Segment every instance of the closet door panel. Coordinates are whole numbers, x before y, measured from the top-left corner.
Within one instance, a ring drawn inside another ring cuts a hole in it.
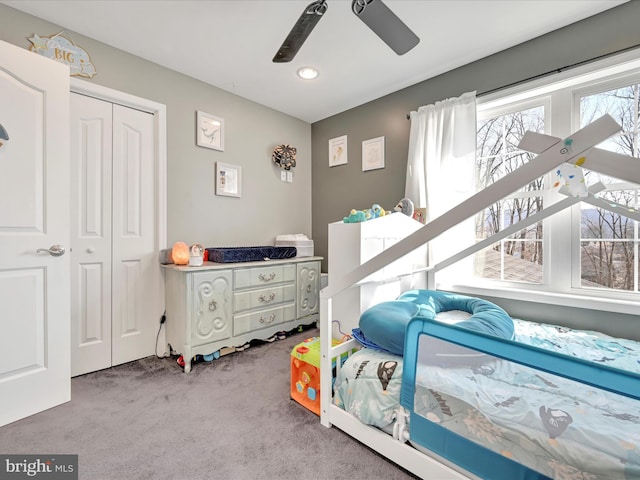
[[[71,94],[71,317],[71,353],[72,377],[111,366],[111,220],[112,108],[113,104],[78,94]]]
[[[112,346],[112,364],[116,365],[154,354],[156,332],[159,326],[159,310],[160,266],[157,256],[158,248],[155,235],[157,222],[155,200],[156,167],[153,138],[154,124],[152,115],[134,109],[113,105],[113,224],[112,273],[113,277]]]

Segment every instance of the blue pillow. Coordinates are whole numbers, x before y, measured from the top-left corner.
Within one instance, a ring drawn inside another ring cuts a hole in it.
[[[434,320],[437,314],[444,311],[457,310],[465,311],[471,314],[471,318],[455,323],[460,327],[505,339],[513,339],[514,333],[513,320],[502,308],[486,300],[445,292],[429,290],[412,290],[404,293],[395,300],[382,302],[369,308],[360,316],[359,328],[369,341],[394,354],[403,355],[406,327],[413,318],[429,319]]]

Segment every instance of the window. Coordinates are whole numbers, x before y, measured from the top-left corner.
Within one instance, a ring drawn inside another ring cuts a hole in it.
[[[605,288],[639,293],[638,276],[638,222],[624,215],[582,202],[580,208],[580,287]],[[603,90],[599,92],[579,96],[580,126],[585,125],[605,113],[611,115],[622,127],[622,131],[616,136],[611,138],[603,147],[639,159],[639,143],[640,119],[639,115],[640,107],[640,78],[636,78],[634,82],[621,87]],[[586,172],[585,179],[588,184],[603,183],[606,188],[600,196],[604,200],[632,209],[640,208],[639,196],[640,192],[639,186],[630,184],[593,172]]]
[[[526,109],[514,111],[478,121],[476,168],[476,186],[481,190],[521,166],[532,158],[532,154],[518,149],[517,145],[526,131],[544,132],[544,106],[537,106]],[[510,236],[489,248],[475,255],[474,262],[474,274],[482,278],[542,283],[543,246],[542,242],[543,224],[539,222]],[[534,214],[542,209],[543,201],[541,194],[545,179],[539,178],[512,195],[493,205],[476,216],[476,241],[482,240]]]
[[[468,284],[482,288],[531,290],[604,298],[625,298],[638,302],[640,291],[640,229],[637,214],[626,216],[623,212],[640,209],[640,186],[584,169],[585,181],[589,187],[601,181],[605,189],[596,195],[596,200],[620,206],[617,212],[612,212],[590,202],[583,201],[553,216],[513,232],[501,241],[475,254],[473,275]],[[536,155],[516,148],[526,130],[565,137],[606,113],[612,116],[622,127],[622,131],[597,147],[637,158],[640,170],[640,57],[636,51],[628,56],[560,75],[509,91],[478,98],[478,116],[476,178],[478,189],[484,188],[511,171],[532,159]],[[553,185],[558,182],[556,172],[551,172],[476,215],[476,240],[480,241],[530,216],[565,197]]]

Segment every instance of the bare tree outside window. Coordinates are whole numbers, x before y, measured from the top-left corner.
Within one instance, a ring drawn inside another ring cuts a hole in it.
[[[639,232],[638,222],[621,215],[583,203],[581,207],[581,224],[580,228],[581,262],[580,269],[582,286],[588,286],[638,292],[639,271],[638,258]],[[600,147],[637,158],[639,157],[640,105],[640,85],[634,84],[620,88],[580,97],[580,125],[585,125],[606,113],[612,116],[622,127],[621,133],[606,142]],[[621,182],[619,180],[592,172],[586,172],[587,183],[592,184],[599,180],[608,188],[600,195],[604,199],[634,209],[640,208],[640,186]]]
[[[583,168],[586,186],[602,183],[605,189],[587,199],[575,199],[577,203],[495,243],[474,255],[473,275],[468,282],[470,287],[489,288],[493,291],[529,291],[534,292],[581,296],[597,302],[601,299],[637,301],[640,297],[640,185]],[[621,125],[621,130],[596,147],[635,158],[640,172],[640,57],[630,55],[621,57],[620,63],[604,63],[561,73],[543,79],[490,94],[478,101],[476,165],[476,183],[478,190],[482,190],[533,159],[536,155],[516,148],[526,131],[530,131],[559,137],[568,136],[607,114]],[[559,179],[555,169],[475,215],[475,234],[478,243],[566,198],[557,188]]]
[[[526,131],[544,132],[544,108],[540,106],[503,115],[478,122],[477,136],[477,180],[478,189],[483,189],[531,160],[532,154],[518,149],[517,145]],[[475,275],[481,278],[541,283],[543,276],[542,222],[539,222],[475,255]],[[478,241],[486,238],[542,209],[542,197],[540,193],[544,185],[543,178],[540,177],[505,199],[491,206],[476,216],[476,236]]]
[[[572,268],[579,268],[580,287],[639,292],[640,270],[639,262],[640,234],[638,222],[628,217],[581,202],[580,207],[580,228],[575,247],[580,249],[580,263]],[[479,121],[477,132],[477,184],[479,189],[485,188],[532,159],[534,154],[518,150],[517,145],[526,131],[544,132],[545,110],[542,106],[522,108]],[[543,222],[539,222],[476,254],[474,259],[475,275],[480,278],[541,284],[543,280],[544,257],[543,246]],[[599,147],[638,158],[640,167],[640,84],[629,85],[578,97],[580,129],[605,114],[611,115],[623,128],[619,134],[602,143]],[[540,177],[513,194],[478,214],[476,218],[476,239],[481,240],[543,209],[542,194],[545,187],[544,177]],[[640,186],[585,170],[585,179],[588,185],[601,181],[607,189],[598,195],[603,199],[632,209],[640,209]]]

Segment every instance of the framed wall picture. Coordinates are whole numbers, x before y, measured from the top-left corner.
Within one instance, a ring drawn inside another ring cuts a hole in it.
[[[385,137],[381,136],[373,139],[362,141],[362,171],[365,171],[384,168],[385,164]]]
[[[201,111],[197,111],[196,126],[196,141],[197,145],[203,147],[221,151],[224,151],[224,136],[225,132],[224,119]]]
[[[329,140],[329,166],[331,167],[348,163],[347,146],[347,135],[337,137]]]
[[[240,197],[241,193],[242,171],[241,167],[220,162],[216,162],[216,195],[230,196],[235,197]]]

